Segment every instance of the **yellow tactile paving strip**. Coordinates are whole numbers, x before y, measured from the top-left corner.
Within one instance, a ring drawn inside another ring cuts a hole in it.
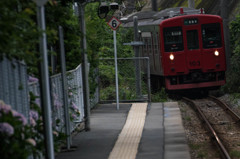
[[[110,154],[108,159],[135,159],[136,157],[137,152],[139,143],[141,138],[144,125],[146,116],[147,103],[133,103],[128,115],[126,122],[115,144],[111,153]]]

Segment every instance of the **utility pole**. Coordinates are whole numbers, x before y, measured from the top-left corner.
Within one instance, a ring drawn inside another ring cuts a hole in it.
[[[68,88],[67,83],[66,66],[65,53],[64,42],[64,37],[63,30],[62,26],[59,26],[59,40],[60,44],[61,62],[61,70],[63,93],[64,112],[65,130],[65,132],[67,136],[66,142],[67,144],[67,150],[70,150],[72,142],[71,136],[70,123],[69,111],[68,96]]]
[[[46,30],[45,17],[45,8],[44,6],[47,1],[48,0],[34,0],[37,5],[37,13],[38,25],[42,32],[39,38],[40,43],[39,44],[41,58],[40,71],[41,78],[40,83],[41,99],[42,97],[41,104],[43,111],[43,118],[45,143],[46,155],[46,159],[53,159],[55,158],[54,153],[54,147],[52,131],[51,118],[51,106],[50,89],[49,74],[48,67],[48,63],[47,42]]]
[[[152,0],[152,11],[157,11],[158,10],[157,1],[158,0]]]
[[[136,79],[136,94],[138,99],[141,99],[142,96],[141,91],[141,81],[140,66],[140,60],[138,59],[135,60],[135,64],[136,70],[135,69]],[[134,41],[139,41],[138,25],[138,17],[136,16],[133,17],[134,27]],[[138,58],[139,58],[139,46],[135,45],[137,46],[134,46],[135,57]]]
[[[81,33],[82,33],[81,45],[82,51],[82,66],[83,84],[84,101],[84,105],[85,123],[85,129],[86,131],[90,131],[90,108],[89,91],[88,73],[87,68],[88,70],[87,48],[86,33],[85,15],[85,6],[87,2],[78,2],[79,16]]]
[[[230,60],[231,54],[230,43],[230,39],[229,22],[228,16],[229,14],[229,10],[228,6],[229,2],[228,0],[221,0],[221,16],[223,20],[223,24],[224,36],[225,49],[226,55],[226,59],[227,69],[231,68],[230,67]]]
[[[195,4],[194,0],[188,0],[188,7],[191,8],[195,8]]]

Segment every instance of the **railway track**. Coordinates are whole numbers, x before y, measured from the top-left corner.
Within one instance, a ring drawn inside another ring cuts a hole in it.
[[[229,145],[226,144],[226,140],[223,136],[224,133],[222,132],[218,129],[217,128],[217,127],[222,124],[217,124],[215,116],[213,120],[213,114],[216,114],[216,116],[223,116],[217,113],[221,112],[219,111],[224,111],[226,115],[226,113],[230,116],[231,116],[230,120],[232,120],[235,126],[236,123],[239,124],[240,117],[234,112],[224,103],[216,98],[212,96],[208,96],[208,98],[203,99],[200,103],[202,104],[196,104],[199,103],[195,101],[185,97],[182,98],[184,102],[192,106],[197,113],[202,122],[207,130],[208,130],[211,137],[216,144],[218,148],[222,158],[227,159],[231,159],[229,152]],[[206,113],[206,108],[204,111],[203,107],[210,108],[208,107],[213,107],[214,104],[218,106],[216,107],[215,105],[214,108],[217,112],[210,114]],[[213,103],[209,105],[209,101],[212,101]],[[218,121],[218,123],[222,123],[222,121]],[[217,107],[221,107],[220,109],[217,109]],[[240,129],[239,125],[238,124],[238,128]],[[208,106],[203,106],[203,105],[207,105]],[[210,119],[211,121],[208,120]],[[215,124],[214,122],[215,120]]]

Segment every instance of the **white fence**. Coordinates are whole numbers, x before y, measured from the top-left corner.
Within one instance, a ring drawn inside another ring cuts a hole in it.
[[[28,82],[28,77],[27,73],[26,66],[23,62],[18,62],[14,59],[11,63],[8,59],[4,58],[0,63],[0,100],[2,100],[7,104],[11,105],[13,109],[14,109],[23,114],[27,117],[29,116],[29,110],[28,91],[28,85],[27,80]]]
[[[12,108],[28,117],[30,108],[29,105],[29,92],[31,92],[35,95],[40,97],[40,90],[39,83],[35,82],[28,84],[28,77],[26,69],[26,65],[15,61],[11,62],[5,59],[0,63],[0,100],[2,100],[7,104],[11,105]],[[74,130],[78,123],[82,122],[84,118],[84,105],[83,96],[82,77],[82,73],[81,64],[75,69],[67,72],[68,89],[69,95],[68,93],[70,115],[71,121],[71,131]],[[51,76],[50,81],[51,89],[52,115],[52,119],[53,123],[57,130],[64,131],[64,118],[63,97],[62,78],[61,74],[56,74],[58,75]],[[93,99],[90,99],[91,108],[98,103],[98,92],[97,89]],[[57,119],[61,120],[59,126],[54,122]],[[76,114],[77,110],[81,115]]]

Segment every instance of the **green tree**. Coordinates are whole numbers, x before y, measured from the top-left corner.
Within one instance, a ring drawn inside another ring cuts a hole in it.
[[[99,3],[91,3],[86,6],[86,13],[85,17],[86,23],[87,41],[88,47],[87,49],[88,57],[90,64],[91,68],[90,69],[90,91],[92,95],[94,93],[97,84],[95,78],[96,80],[96,75],[94,70],[98,67],[100,68],[98,69],[105,69],[105,70],[102,75],[104,79],[108,79],[108,82],[113,80],[111,80],[111,76],[115,77],[114,76],[114,72],[110,74],[109,70],[114,70],[114,66],[107,66],[99,65],[99,58],[114,58],[113,33],[111,29],[107,24],[107,19],[108,21],[111,16],[111,15],[105,19],[100,19],[97,14],[97,10],[99,5]],[[129,36],[130,32],[128,31],[124,31],[124,29],[120,27],[117,31],[117,39],[118,53],[118,57],[132,57],[133,55],[132,48],[128,46],[123,46],[123,44]],[[108,89],[112,89],[114,87],[114,83],[110,82],[111,83]],[[106,92],[110,92],[107,89],[106,90]]]
[[[80,32],[79,25],[77,16],[75,15],[73,10],[72,7],[72,3],[58,0],[53,2],[51,0],[46,7],[46,14],[47,34],[49,51],[57,57],[57,69],[56,71],[60,70],[60,58],[59,60],[60,55],[59,44],[58,27],[62,25],[64,32],[64,41],[66,56],[66,60],[67,70],[74,69],[78,65],[81,63]],[[50,51],[50,47],[52,47],[54,51]]]
[[[240,75],[240,15],[237,15],[235,20],[230,23],[231,42],[232,45],[231,46],[233,51],[232,53],[231,62],[231,66],[229,71],[227,75],[227,85],[224,87],[225,91],[234,93],[240,93],[240,85],[239,81]]]
[[[23,60],[30,66],[34,65],[37,59],[35,58],[37,53],[38,36],[39,34],[36,23],[35,16],[36,14],[35,9],[35,5],[32,0],[1,0],[0,3],[0,56],[2,59],[5,55],[8,59],[15,58],[19,60]]]

